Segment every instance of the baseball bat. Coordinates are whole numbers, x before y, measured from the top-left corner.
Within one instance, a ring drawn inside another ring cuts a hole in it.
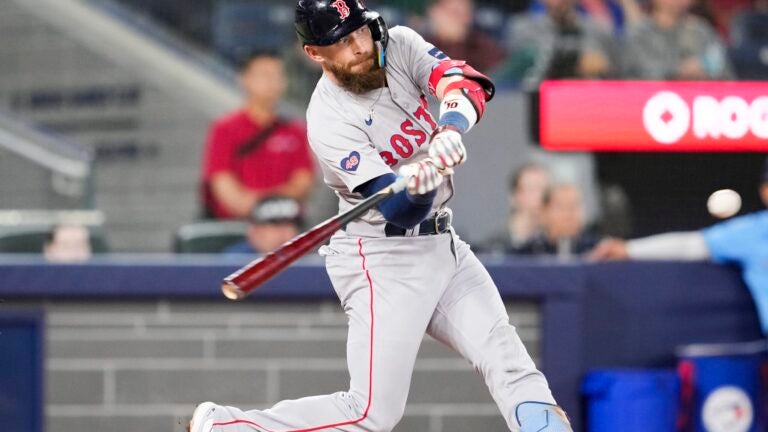
[[[405,189],[408,181],[407,177],[398,177],[395,182],[362,201],[344,213],[338,215],[328,219],[302,234],[288,241],[275,250],[253,261],[225,278],[221,288],[225,296],[231,300],[239,300],[244,298],[253,291],[286,268],[306,253],[325,242],[329,238],[339,229],[388,198]]]

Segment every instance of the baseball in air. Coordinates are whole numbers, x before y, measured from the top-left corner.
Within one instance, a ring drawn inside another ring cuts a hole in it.
[[[729,189],[722,189],[711,194],[707,202],[707,209],[711,215],[717,218],[724,219],[733,216],[739,212],[742,203],[740,195],[736,191]]]

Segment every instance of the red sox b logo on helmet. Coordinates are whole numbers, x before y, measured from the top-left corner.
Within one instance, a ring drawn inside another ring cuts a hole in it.
[[[344,0],[337,0],[330,4],[333,7],[337,10],[342,20],[346,19],[350,14],[350,10]]]

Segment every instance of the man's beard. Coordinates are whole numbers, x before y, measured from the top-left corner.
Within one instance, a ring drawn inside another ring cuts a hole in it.
[[[358,64],[365,65],[363,72],[352,72],[350,69],[356,65],[346,66],[335,64],[326,64],[329,70],[339,82],[342,87],[355,94],[363,94],[382,87],[386,84],[386,75],[385,70],[379,67],[376,62],[376,54],[375,50],[370,56]]]

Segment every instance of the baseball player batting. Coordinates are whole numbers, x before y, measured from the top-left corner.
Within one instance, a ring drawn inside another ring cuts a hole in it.
[[[349,389],[332,394],[279,402],[270,409],[246,411],[205,401],[194,412],[190,427],[192,432],[226,432],[391,431],[403,417],[416,355],[425,332],[460,353],[481,373],[510,430],[525,432],[571,432],[565,413],[556,404],[543,374],[536,368],[510,321],[496,286],[468,245],[451,228],[451,212],[447,205],[454,192],[452,171],[467,159],[462,136],[480,121],[495,88],[489,79],[461,60],[452,60],[412,30],[401,26],[388,29],[380,15],[356,0],[298,0],[294,24],[307,56],[322,66],[324,73],[318,82],[307,111],[309,142],[322,168],[325,183],[337,193],[341,213],[394,182],[397,174],[409,178],[407,187],[339,230],[319,252],[326,257],[327,271],[348,319],[347,359],[350,376]],[[428,111],[426,95],[434,95],[440,102],[440,115],[436,122]]]

